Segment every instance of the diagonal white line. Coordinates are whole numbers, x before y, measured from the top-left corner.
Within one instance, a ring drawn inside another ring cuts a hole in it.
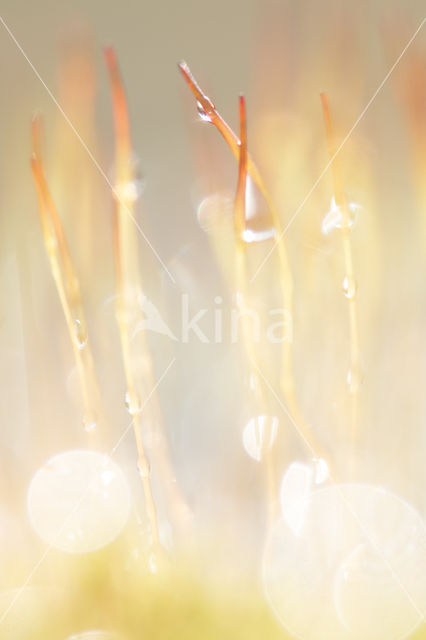
[[[9,27],[0,14],[0,21],[3,26],[34,73],[43,86],[49,96],[54,103],[82,146],[98,171],[107,183],[115,197],[126,212],[145,241],[173,283],[176,284],[176,281],[167,267],[130,210],[122,200],[118,191],[111,183],[105,172],[83,139],[62,107],[37,70]]]
[[[416,612],[420,617],[423,622],[424,615],[407,589],[400,579],[398,575],[393,568],[391,563],[382,552],[380,548],[376,545],[369,535],[367,530],[360,518],[344,494],[341,487],[335,479],[330,476],[330,480],[338,492],[343,504],[357,523],[361,532],[365,537],[367,541],[373,548],[385,565],[392,577]],[[283,402],[257,364],[254,360],[250,358],[251,363],[255,368],[268,388],[295,428],[298,434],[305,444],[314,458],[320,458],[312,445],[307,440]]]
[[[29,573],[27,577],[3,613],[0,618],[0,628],[3,623],[40,567],[54,546],[56,541],[66,526],[70,519],[78,509],[87,495],[89,487],[89,485],[81,496],[72,509],[67,515],[62,524],[41,556]],[[146,398],[142,406],[141,411],[143,411],[152,396],[158,388],[161,383],[176,360],[174,356]],[[132,427],[132,420],[124,430],[117,442],[111,450],[109,455],[112,457],[123,440]]]
[[[424,25],[426,18],[424,18],[414,33],[406,44],[402,51],[389,70],[348,132],[325,167],[292,216],[258,267],[250,281],[253,282],[280,242],[314,191],[325,175],[339,153],[358,125],[393,72]]]

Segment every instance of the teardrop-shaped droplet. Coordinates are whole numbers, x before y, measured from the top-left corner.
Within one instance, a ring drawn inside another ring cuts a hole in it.
[[[335,229],[340,229],[344,227],[351,228],[355,223],[357,219],[359,211],[362,207],[358,204],[353,202],[348,203],[346,212],[342,211],[341,207],[337,205],[333,195],[331,202],[330,209],[323,219],[321,227],[323,235],[327,235]]]
[[[262,242],[269,239],[273,238],[275,235],[275,230],[273,227],[263,228],[255,228],[255,224],[250,228],[246,228],[243,230],[242,237],[245,243],[249,243]]]
[[[82,349],[86,346],[88,338],[87,334],[87,330],[84,322],[79,319],[75,319],[73,328],[74,330],[74,336],[75,342],[78,348]]]
[[[279,421],[277,417],[273,416],[260,415],[249,420],[243,431],[242,437],[244,449],[250,457],[258,461],[261,460],[265,452],[271,449],[276,438],[277,434]]]
[[[328,480],[330,475],[329,467],[325,459],[321,458],[313,458],[312,462],[314,466],[314,480],[316,484],[321,484]]]
[[[142,410],[142,402],[140,396],[135,392],[127,391],[125,397],[125,405],[130,415],[138,415]]]
[[[242,233],[242,239],[247,243],[253,243],[266,241],[275,237],[276,231],[273,225],[272,218],[268,205],[263,195],[248,177],[246,189],[246,199],[245,203],[246,213],[245,227]]]
[[[206,112],[200,102],[197,101],[197,111],[199,116],[202,121],[207,122],[212,122],[210,115],[207,113]]]
[[[228,221],[231,225],[233,218],[233,203],[232,198],[225,194],[217,193],[205,197],[198,206],[197,215],[198,222],[202,230],[209,234],[220,226],[222,228],[224,223]]]
[[[139,473],[141,478],[148,478],[150,475],[150,464],[146,457],[143,459],[138,461],[137,465]]]
[[[123,180],[122,178],[111,175],[111,181],[115,184],[114,195],[119,202],[126,204],[130,204],[136,202],[141,196],[145,187],[145,178],[141,168],[141,163],[140,158],[136,154],[132,153],[128,166],[127,178]]]
[[[118,183],[115,188],[115,194],[118,200],[126,203],[133,203],[137,201],[141,196],[143,192],[144,188],[144,181],[139,178],[133,178],[135,179],[122,183]]]
[[[343,292],[345,296],[348,300],[351,300],[355,298],[357,291],[357,283],[355,279],[351,277],[345,276],[342,285]]]
[[[83,425],[86,432],[90,432],[97,427],[97,416],[94,410],[88,410],[84,413],[83,418]]]

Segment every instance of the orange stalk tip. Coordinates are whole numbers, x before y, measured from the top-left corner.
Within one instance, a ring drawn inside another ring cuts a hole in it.
[[[246,106],[245,97],[242,95],[240,95],[239,100],[239,107],[240,129],[240,143],[241,145],[245,144],[247,128],[246,125]]]
[[[328,144],[334,187],[334,195],[335,201],[338,206],[343,206],[345,201],[343,187],[337,162],[335,158],[336,154],[335,142],[334,137],[331,116],[328,100],[327,96],[325,92],[321,92],[320,96],[322,104],[325,127],[327,143]]]
[[[107,46],[103,48],[103,52],[105,63],[111,75],[118,72],[118,68],[117,57],[113,46]]]
[[[240,133],[239,152],[239,169],[237,190],[235,200],[235,228],[238,240],[240,239],[244,231],[246,222],[246,194],[248,154],[247,151],[247,138],[246,115],[246,108],[244,95],[240,95],[239,100]]]
[[[178,63],[178,67],[191,89],[196,86],[199,90],[199,88],[191,71],[188,65],[185,61],[181,61]]]
[[[39,157],[40,153],[40,147],[42,136],[42,119],[39,115],[35,114],[31,121],[31,129],[32,147],[32,151],[35,156]]]

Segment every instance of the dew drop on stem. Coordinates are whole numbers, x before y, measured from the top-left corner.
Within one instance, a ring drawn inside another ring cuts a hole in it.
[[[351,277],[347,276],[345,276],[345,277],[342,284],[343,292],[345,296],[348,300],[351,300],[355,298],[357,291],[357,283],[355,279]]]
[[[85,326],[84,322],[79,319],[74,319],[74,324],[73,326],[75,343],[79,349],[83,349],[86,346],[88,338],[86,326]]]
[[[137,415],[141,413],[142,409],[142,402],[140,396],[135,392],[127,391],[125,397],[125,405],[130,415]]]
[[[200,118],[203,122],[207,122],[211,123],[212,121],[210,115],[205,111],[203,107],[199,101],[197,101],[197,111]]]

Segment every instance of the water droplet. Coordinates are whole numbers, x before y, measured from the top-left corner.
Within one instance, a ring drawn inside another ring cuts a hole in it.
[[[262,242],[275,237],[276,233],[274,227],[264,228],[250,228],[246,227],[243,231],[242,236],[244,242],[249,243]]]
[[[212,121],[211,117],[210,116],[204,109],[200,102],[197,101],[197,111],[200,118],[203,122],[207,122],[211,123]]]
[[[247,243],[253,243],[262,242],[276,237],[276,231],[273,225],[268,205],[264,197],[255,186],[250,178],[248,178],[246,189],[246,218],[245,227],[242,234],[243,241]]]
[[[329,468],[327,463],[325,459],[321,458],[313,458],[314,470],[314,480],[316,484],[321,484],[326,481],[329,477]]]
[[[249,420],[243,431],[242,437],[244,449],[250,457],[258,461],[262,459],[264,453],[272,448],[277,435],[279,421],[277,417],[273,416],[260,415]]]
[[[83,417],[83,425],[86,432],[89,432],[96,428],[97,424],[97,418],[96,414],[93,410],[89,410],[87,411],[86,411]]]
[[[74,319],[74,335],[76,344],[79,349],[83,349],[86,346],[88,338],[86,326],[85,326],[84,322],[79,319]]]
[[[347,383],[349,387],[349,391],[352,393],[356,393],[359,392],[362,386],[364,379],[363,373],[359,366],[355,368],[349,368],[347,375]]]
[[[133,203],[137,201],[141,196],[143,192],[144,188],[144,180],[137,178],[124,183],[118,183],[115,188],[115,194],[118,200],[124,202]]]
[[[149,461],[145,458],[144,460],[138,460],[137,467],[141,478],[148,478],[150,474],[150,465]]]
[[[207,233],[211,233],[215,228],[222,227],[224,223],[228,222],[231,230],[231,224],[233,220],[233,199],[227,194],[216,193],[208,196],[203,199],[199,205],[197,211],[197,218],[201,229]]]
[[[337,205],[333,195],[331,202],[330,209],[323,219],[321,227],[323,235],[327,235],[336,228],[340,229],[346,226],[350,228],[354,225],[357,219],[359,211],[362,207],[358,204],[350,201],[347,206],[348,210],[347,214],[345,215],[340,206]]]
[[[345,297],[349,300],[351,300],[355,298],[357,291],[357,283],[355,279],[351,277],[345,276],[342,286]]]
[[[132,153],[128,166],[128,179],[124,181],[114,178],[112,178],[113,183],[115,183],[114,194],[117,199],[125,204],[128,203],[130,204],[136,202],[141,196],[145,187],[145,178],[142,171],[140,159],[136,154]]]
[[[125,397],[125,405],[130,415],[137,415],[141,413],[142,409],[142,402],[140,396],[135,392],[127,391]]]

